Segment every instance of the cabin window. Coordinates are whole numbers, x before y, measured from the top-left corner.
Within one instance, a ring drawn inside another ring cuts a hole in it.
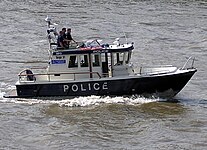
[[[69,65],[68,66],[69,68],[78,67],[78,61],[77,56],[70,56],[69,59]]]
[[[88,67],[89,65],[89,64],[88,61],[89,63],[88,59],[88,55],[80,55],[80,66],[83,67]]]
[[[125,63],[128,64],[131,58],[131,53],[133,52],[127,52],[126,55],[125,59]]]
[[[108,54],[106,53],[101,53],[101,62],[108,62]]]
[[[99,66],[100,66],[100,55],[98,54],[94,54],[96,55],[92,55],[92,62],[94,67]]]
[[[114,65],[123,65],[124,57],[124,53],[115,53],[114,56]]]

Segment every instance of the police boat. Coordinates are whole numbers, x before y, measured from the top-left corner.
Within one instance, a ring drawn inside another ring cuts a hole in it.
[[[16,88],[4,95],[5,98],[29,98],[52,97],[69,97],[97,95],[100,96],[119,96],[142,95],[152,95],[167,98],[171,98],[181,91],[197,70],[193,66],[194,62],[194,58],[190,57],[182,67],[168,66],[144,67],[134,68],[130,61],[134,45],[133,43],[121,43],[118,38],[110,44],[104,43],[96,39],[78,43],[71,43],[67,49],[62,49],[57,46],[56,39],[57,34],[55,25],[51,23],[51,18],[48,17],[45,19],[48,25],[47,32],[50,46],[49,51],[49,57],[48,66],[45,68],[27,68],[21,71],[18,75],[18,80],[16,83]],[[190,66],[186,65],[190,63]]]

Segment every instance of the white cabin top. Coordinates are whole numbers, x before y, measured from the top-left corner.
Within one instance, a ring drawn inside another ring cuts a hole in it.
[[[134,49],[133,44],[133,43],[127,44],[129,43],[123,44],[118,43],[112,44],[100,44],[100,40],[90,40],[83,43],[79,43],[78,46],[76,44],[72,45],[70,45],[68,49],[60,49],[56,46],[55,48],[54,45],[56,44],[52,44],[53,46],[50,51],[50,58],[48,68],[48,73],[74,73],[78,74],[79,78],[88,78],[89,76],[87,73],[88,72],[90,73],[90,78],[103,77],[108,77],[128,75],[130,74],[131,70],[129,72],[129,64],[131,57],[132,50]]]

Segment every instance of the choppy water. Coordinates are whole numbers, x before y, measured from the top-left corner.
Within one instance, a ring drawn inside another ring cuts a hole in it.
[[[207,0],[116,0],[112,1],[108,0],[76,0],[72,1],[60,0],[59,1],[53,0],[0,0],[0,69],[0,149],[97,149],[160,149],[164,150],[169,149],[206,149],[207,145],[207,61]],[[3,94],[13,88],[17,79],[17,75],[22,68],[33,66],[46,66],[48,57],[47,53],[46,26],[44,20],[47,15],[53,16],[55,22],[61,27],[71,27],[74,39],[79,40],[84,40],[90,37],[97,37],[107,41],[111,41],[116,38],[126,36],[128,41],[132,41],[136,44],[132,60],[135,66],[158,64],[170,64],[181,66],[185,63],[187,57],[192,56],[196,57],[195,67],[197,67],[198,71],[189,83],[174,99],[178,100],[178,103],[159,102],[163,99],[136,97],[127,98],[121,97],[99,97],[95,96],[85,97],[55,101],[46,100],[22,99],[4,99]]]

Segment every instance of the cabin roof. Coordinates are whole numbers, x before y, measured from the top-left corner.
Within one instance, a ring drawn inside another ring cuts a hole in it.
[[[113,48],[106,48],[98,47],[92,48],[88,48],[80,49],[82,48],[76,49],[72,49],[58,50],[53,52],[53,55],[63,55],[78,54],[85,54],[100,53],[106,53],[121,52],[125,52],[130,51],[134,49],[133,44],[129,45],[131,46],[126,47],[125,48],[123,44],[123,47],[121,46],[111,49]]]

